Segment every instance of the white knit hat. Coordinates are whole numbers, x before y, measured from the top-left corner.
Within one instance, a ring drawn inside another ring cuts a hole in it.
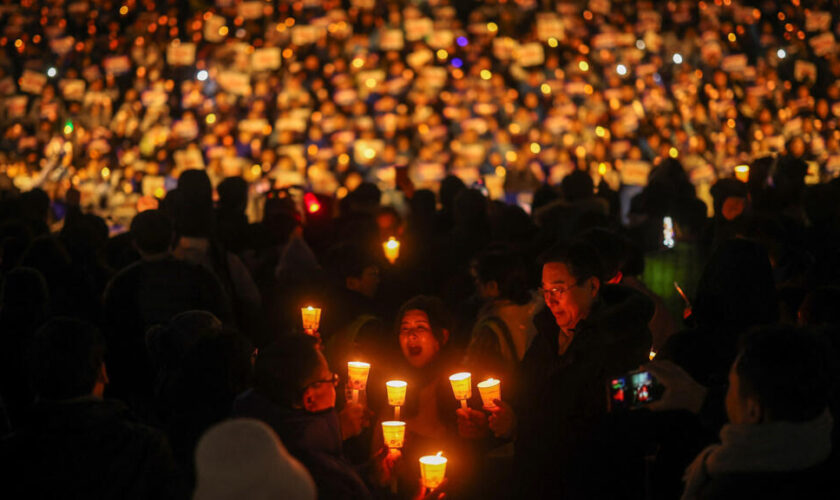
[[[316,489],[313,481],[305,467],[289,454],[273,430],[262,422],[252,419],[231,419],[214,426],[203,435],[196,448],[196,465],[197,481],[194,500],[237,500],[246,499],[261,500],[265,499],[312,500],[316,499]]]

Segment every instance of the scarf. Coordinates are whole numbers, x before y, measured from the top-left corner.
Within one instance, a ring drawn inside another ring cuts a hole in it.
[[[804,422],[794,422],[782,421],[759,424],[726,424],[720,432],[721,443],[710,446],[703,450],[688,467],[683,478],[687,484],[681,500],[694,500],[706,484],[712,479],[726,474],[743,473],[780,472],[802,470],[815,466],[827,460],[831,452],[831,434],[834,420],[827,408],[818,418]]]

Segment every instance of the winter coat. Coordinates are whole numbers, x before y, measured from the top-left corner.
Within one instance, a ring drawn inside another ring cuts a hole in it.
[[[607,411],[606,389],[609,378],[636,369],[647,360],[652,341],[648,323],[653,313],[653,305],[647,297],[631,288],[618,285],[603,285],[588,316],[578,324],[571,343],[563,355],[558,355],[558,327],[550,310],[544,309],[534,319],[538,332],[521,363],[518,378],[517,397],[513,405],[518,420],[515,447],[518,485],[525,498],[547,498],[552,497],[579,498],[587,487],[587,467],[600,424]]]
[[[269,425],[277,434],[290,453],[302,463],[309,471],[316,484],[319,499],[366,499],[372,496],[357,470],[346,460],[343,453],[340,426],[337,412],[333,409],[312,413],[301,410],[286,409],[272,401],[258,391],[250,390],[241,395],[234,403],[234,415],[238,417],[246,417],[258,419]]]
[[[126,406],[117,401],[95,399],[91,397],[63,402],[42,403],[35,407],[27,425],[0,442],[0,458],[6,479],[2,489],[3,498],[126,499],[165,499],[186,497],[168,442],[161,432],[136,422]]]

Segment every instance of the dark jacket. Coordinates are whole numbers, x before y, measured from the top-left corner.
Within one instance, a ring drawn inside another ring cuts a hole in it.
[[[223,322],[230,320],[232,315],[229,301],[219,281],[212,272],[198,265],[178,260],[173,257],[167,257],[161,260],[137,262],[120,271],[107,286],[104,296],[105,330],[109,353],[108,366],[112,384],[111,393],[121,396],[130,393],[151,394],[154,378],[145,342],[145,331],[151,326],[168,322],[176,314],[191,310],[202,310],[211,312]]]
[[[357,471],[344,457],[338,415],[334,409],[312,414],[301,410],[289,410],[275,403],[257,391],[249,390],[242,394],[234,403],[233,414],[238,417],[256,418],[268,424],[277,434],[290,453],[299,460],[309,471],[317,486],[319,499],[366,499],[371,497],[370,492]]]
[[[653,313],[653,303],[638,291],[618,285],[604,285],[589,315],[579,323],[570,346],[562,356],[558,355],[558,328],[550,310],[546,309],[536,315],[534,321],[538,333],[525,355],[520,367],[518,395],[514,407],[518,421],[515,448],[518,485],[526,498],[547,498],[551,497],[582,498],[589,486],[586,479],[597,431],[607,410],[606,385],[609,378],[637,368],[647,360],[652,340],[648,325]]]
[[[67,402],[45,403],[36,406],[27,425],[0,442],[0,461],[3,465],[4,477],[3,498],[127,499],[157,499],[180,498],[186,496],[167,441],[161,432],[136,422],[124,404],[114,401],[84,398]]]

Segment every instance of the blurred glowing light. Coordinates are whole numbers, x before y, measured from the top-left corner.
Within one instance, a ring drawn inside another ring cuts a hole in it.
[[[635,43],[636,48],[640,50],[645,50],[646,46],[645,42],[643,40],[639,39],[638,38]]]
[[[317,212],[322,208],[317,198],[313,193],[307,192],[304,196],[304,202],[306,206],[309,213],[313,214]]]
[[[618,64],[616,67],[616,71],[619,75],[623,76],[627,74],[627,67],[623,64]]]
[[[786,58],[787,54],[785,50],[781,48],[777,50],[776,54],[779,59],[783,59]]]
[[[541,84],[540,89],[543,94],[547,95],[551,94],[551,87],[548,83],[545,83]]]
[[[480,71],[480,77],[484,80],[490,80],[492,77],[492,73],[488,70],[484,69]]]
[[[451,62],[452,66],[453,66],[456,68],[461,68],[463,65],[463,61],[459,58],[453,58]]]
[[[541,150],[541,146],[537,143],[533,141],[530,145],[530,151],[534,154],[539,154]]]
[[[681,54],[677,53],[675,53],[672,58],[673,62],[676,64],[682,64],[683,60],[683,58]]]
[[[57,71],[55,67],[49,67],[46,73],[48,77],[53,78],[57,75]]]
[[[196,78],[200,81],[205,81],[208,79],[209,75],[208,71],[204,70],[200,70],[197,74]]]
[[[578,65],[578,66],[580,70],[585,72],[589,70],[589,64],[585,61],[580,61]]]
[[[675,147],[671,147],[669,150],[669,156],[672,158],[677,158],[678,156],[678,151]]]
[[[498,25],[494,22],[489,22],[486,27],[489,32],[494,33],[498,31]]]
[[[463,47],[467,46],[469,42],[467,38],[463,36],[459,36],[456,40],[457,45],[461,47]]]
[[[558,41],[556,38],[552,37],[550,37],[547,42],[550,47],[554,48],[558,46]]]

